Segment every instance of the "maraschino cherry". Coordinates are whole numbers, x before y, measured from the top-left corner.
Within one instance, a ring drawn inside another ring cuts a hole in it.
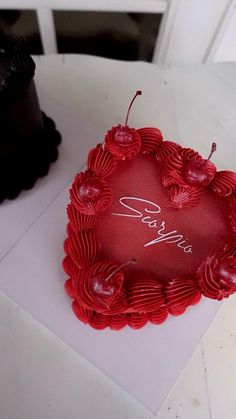
[[[87,201],[87,200],[90,201],[95,200],[100,196],[102,187],[101,188],[100,182],[95,179],[94,181],[93,178],[92,178],[81,184],[81,185],[78,189],[78,194],[82,200]]]
[[[233,286],[234,287],[236,287],[236,258],[232,257],[229,257],[222,259],[217,265],[214,271],[214,273],[219,279],[221,284],[225,289],[229,289]]]
[[[128,145],[133,142],[134,133],[134,129],[130,128],[128,125],[128,121],[131,108],[137,96],[141,95],[143,93],[140,91],[136,91],[136,93],[131,102],[128,109],[126,116],[125,124],[123,127],[121,124],[116,127],[115,138],[118,144],[123,145]]]
[[[185,181],[187,185],[192,186],[200,186],[204,187],[208,186],[212,179],[211,178],[211,174],[208,167],[207,166],[207,162],[209,162],[213,154],[216,150],[216,143],[212,143],[211,151],[207,159],[203,160],[205,159],[200,160],[195,157],[194,157],[186,162],[184,167],[183,174],[184,181]]]
[[[120,280],[117,282],[115,274],[119,272],[122,268],[130,264],[132,264],[136,263],[136,259],[133,258],[127,262],[117,267],[113,272],[108,275],[104,273],[99,273],[94,276],[90,276],[88,284],[90,292],[98,297],[102,298],[111,297],[115,294],[120,287],[121,286],[120,281]]]
[[[130,104],[126,116],[125,125],[120,124],[107,132],[105,139],[105,147],[107,151],[108,151],[115,157],[122,160],[131,158],[135,156],[140,151],[141,145],[141,139],[139,134],[137,130],[128,126],[128,120],[130,111],[134,101],[135,101],[136,97],[142,94],[142,91],[137,91]]]

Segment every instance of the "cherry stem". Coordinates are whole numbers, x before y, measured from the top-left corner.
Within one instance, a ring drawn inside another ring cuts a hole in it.
[[[216,151],[217,147],[215,142],[213,142],[211,147],[211,151],[207,159],[206,158],[206,162],[210,160],[214,152]]]
[[[126,266],[130,264],[136,264],[137,262],[138,261],[134,258],[131,259],[127,262],[122,264],[115,269],[109,276],[104,279],[104,281],[108,281],[111,277],[121,269]]]
[[[128,122],[129,115],[131,107],[132,107],[133,103],[135,100],[137,96],[142,95],[142,91],[137,91],[130,104],[128,109],[126,117],[125,126],[127,126]]]

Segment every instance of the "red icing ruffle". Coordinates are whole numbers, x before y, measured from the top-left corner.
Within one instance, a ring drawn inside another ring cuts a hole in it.
[[[83,307],[79,305],[77,301],[74,301],[72,304],[72,308],[75,314],[79,320],[86,324],[89,323],[89,322],[93,315],[93,311]]]
[[[115,157],[122,160],[129,159],[133,157],[139,153],[141,146],[141,139],[138,131],[134,129],[127,126],[119,125],[115,127],[108,131],[105,137],[105,149],[109,152]]]
[[[163,137],[161,132],[158,128],[146,127],[144,128],[138,129],[138,132],[141,138],[141,151],[142,153],[153,154],[155,155],[163,140]]]
[[[127,299],[125,291],[122,289],[121,289],[113,303],[107,308],[103,309],[102,313],[104,314],[111,315],[118,315],[123,313],[129,308]]]
[[[103,179],[98,176],[94,175],[89,171],[87,171],[84,173],[82,172],[76,175],[75,179],[70,190],[70,196],[72,205],[77,209],[80,213],[88,215],[94,215],[104,211],[110,207],[112,202],[112,193],[110,188],[107,182]]]
[[[62,265],[64,270],[70,278],[71,277],[76,277],[79,271],[79,269],[75,264],[69,255],[67,255],[63,260]],[[68,242],[68,239],[67,240]]]
[[[113,330],[119,330],[123,328],[128,324],[128,320],[126,315],[125,314],[121,315],[117,315],[109,316],[108,319],[109,323],[109,327]]]
[[[90,326],[94,328],[94,329],[101,330],[105,328],[109,325],[109,321],[108,316],[102,315],[104,314],[94,312],[92,316],[92,317],[89,322]]]
[[[180,148],[176,150],[171,154],[169,154],[162,171],[162,183],[164,187],[168,187],[174,185],[183,186],[187,186],[185,181],[183,178],[183,168],[186,161],[192,159],[196,159],[200,157],[198,153],[191,149]]]
[[[129,305],[136,311],[140,313],[150,312],[157,310],[164,304],[164,300],[162,290],[162,286],[158,282],[151,278],[136,278],[130,286],[128,290],[128,297]]]
[[[216,173],[216,169],[213,163],[205,160],[195,151],[190,148],[178,148],[168,155],[162,170],[162,183],[165,188],[167,188],[171,200],[179,209],[192,207],[196,205],[200,199],[203,188],[209,185]],[[186,164],[190,161],[198,162],[200,163],[204,162],[206,168],[209,174],[208,179],[200,186],[191,186],[186,179],[185,174],[185,170]]]
[[[148,314],[144,313],[141,314],[137,313],[131,313],[127,315],[128,317],[128,324],[131,328],[135,329],[139,329],[145,326],[148,320]]]
[[[160,145],[157,151],[156,156],[157,161],[161,164],[164,164],[165,162],[169,157],[171,155],[181,150],[183,148],[178,144],[176,143],[171,141],[165,140]]]
[[[205,161],[198,153],[190,148],[182,148],[173,152],[165,162],[165,165],[162,172],[162,182],[164,187],[168,187],[172,185],[187,186],[192,187],[186,181],[184,177],[184,168],[185,164],[191,160],[193,160],[196,162],[205,162],[206,167],[209,172],[209,181],[202,186],[207,186],[212,180],[216,172],[216,169],[213,163],[209,161]]]
[[[81,213],[71,204],[70,203],[67,207],[67,213],[70,224],[69,224],[75,232],[92,229],[95,225],[97,223],[98,217],[97,215],[86,215]]]
[[[68,255],[69,251],[68,250],[68,242],[69,242],[68,238],[64,240],[64,247],[63,245],[65,253]]]
[[[198,203],[201,196],[202,190],[202,188],[197,187],[181,186],[177,185],[173,185],[168,188],[169,197],[173,205],[173,207],[180,209],[185,208],[189,208],[194,207]]]
[[[75,314],[79,320],[86,324],[90,324],[94,329],[101,330],[107,328],[108,326],[113,330],[120,330],[125,327],[128,323],[128,319],[126,315],[119,315],[107,316],[100,313],[97,313],[81,306],[75,301],[72,303],[72,307]]]
[[[203,295],[209,298],[220,300],[224,298],[228,298],[232,294],[236,292],[236,244],[225,246],[223,251],[212,255],[207,257],[202,263],[199,268],[197,273],[199,286]],[[222,277],[222,269],[220,270],[219,268],[225,261],[229,261],[232,260],[234,267],[234,273],[231,270],[232,280],[227,280],[224,275]]]
[[[75,265],[80,269],[84,267],[88,266],[96,260],[98,253],[98,244],[96,239],[95,234],[92,230],[87,230],[89,231],[84,231],[71,234],[67,240],[67,245],[68,253]]]
[[[65,282],[64,287],[67,294],[70,298],[75,298],[76,296],[76,294],[72,283],[72,279],[70,278]]]
[[[168,309],[166,305],[164,305],[160,307],[159,306],[158,310],[154,311],[149,313],[149,319],[151,323],[156,324],[160,324],[164,322],[167,319],[168,315]]]
[[[68,236],[72,235],[74,232],[78,232],[78,230],[75,230],[73,229],[71,224],[69,222],[67,225],[67,232]]]
[[[117,163],[115,159],[108,151],[104,150],[101,144],[98,144],[95,148],[91,149],[88,156],[87,163],[87,167],[93,172],[103,178],[109,177],[114,171],[116,169]]]
[[[190,277],[180,277],[174,279],[170,281],[165,290],[165,294],[169,313],[173,315],[179,315],[183,313],[186,309],[186,308],[199,302],[200,298],[201,298],[201,294],[197,285],[195,281]]]
[[[226,197],[236,192],[236,173],[235,173],[231,171],[220,171],[218,172],[217,172],[210,186],[213,191],[218,195],[222,197]]]
[[[113,314],[118,314],[122,312],[124,306],[125,309],[125,299],[124,292],[121,291],[124,275],[119,269],[116,273],[117,266],[107,261],[98,262],[85,271],[80,281],[76,290],[81,305],[99,312],[110,312]]]
[[[190,148],[183,148],[181,152],[182,159],[184,164],[184,166],[190,161],[188,160],[194,160],[194,162],[203,163],[207,170],[209,174],[209,175],[208,179],[204,181],[202,187],[206,187],[210,184],[214,177],[216,173],[216,168],[214,164],[209,160],[204,159],[200,154]],[[184,169],[185,167],[183,167],[183,172],[184,174]],[[188,183],[186,180],[184,181]],[[191,183],[190,186],[192,186]]]

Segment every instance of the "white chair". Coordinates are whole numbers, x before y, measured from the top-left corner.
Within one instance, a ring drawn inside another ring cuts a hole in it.
[[[54,10],[100,11],[162,13],[163,17],[159,34],[154,51],[153,62],[162,65],[216,61],[223,61],[227,60],[236,61],[236,50],[235,46],[236,30],[236,0],[0,0],[0,9],[36,9],[43,49],[45,54],[57,53],[56,35],[53,14]]]

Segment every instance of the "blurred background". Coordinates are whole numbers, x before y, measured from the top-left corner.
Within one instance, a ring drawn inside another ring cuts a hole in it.
[[[155,44],[163,14],[138,13],[100,12],[58,11],[53,12],[55,25],[58,53],[77,53],[88,54],[123,60],[137,60],[152,61]],[[32,54],[43,54],[43,48],[40,36],[36,12],[33,10],[2,10],[0,13],[0,27],[9,33],[16,33],[21,34],[26,37],[29,49]]]
[[[236,0],[107,0],[0,0],[0,28],[9,33],[16,33],[24,36],[27,40],[30,54],[69,53],[82,53],[123,60],[140,60],[154,62],[163,65],[221,61],[236,61]]]

